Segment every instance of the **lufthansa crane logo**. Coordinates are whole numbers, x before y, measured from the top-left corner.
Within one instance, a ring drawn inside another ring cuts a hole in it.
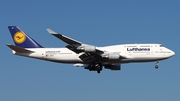
[[[26,37],[24,33],[22,32],[16,32],[14,36],[14,41],[19,44],[23,43],[25,41]]]

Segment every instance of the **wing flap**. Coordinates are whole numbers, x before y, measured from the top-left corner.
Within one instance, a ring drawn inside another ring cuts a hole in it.
[[[17,52],[22,53],[29,53],[34,51],[31,51],[27,49],[26,49],[16,46],[9,44],[7,44],[8,47]]]

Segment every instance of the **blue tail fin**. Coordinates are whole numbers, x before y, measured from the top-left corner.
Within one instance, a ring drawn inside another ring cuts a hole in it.
[[[8,26],[10,32],[12,36],[14,42],[16,46],[18,46],[22,48],[43,48],[41,45],[36,42],[36,41],[26,34],[24,33],[26,32],[24,32],[19,28],[16,26]]]

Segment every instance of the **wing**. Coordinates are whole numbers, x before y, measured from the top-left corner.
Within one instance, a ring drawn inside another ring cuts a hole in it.
[[[48,32],[52,35],[58,38],[68,44],[66,47],[67,48],[75,52],[76,53],[86,52],[91,53],[96,53],[99,52],[97,53],[102,52],[102,53],[104,52],[98,49],[96,49],[96,46],[84,44],[83,43],[73,39],[61,34],[55,32],[50,29],[47,29]]]
[[[66,47],[67,48],[78,54],[81,53],[79,57],[80,58],[84,61],[86,62],[90,62],[97,61],[100,57],[101,59],[101,54],[105,53],[104,52],[96,48],[96,46],[84,44],[83,43],[76,40],[68,37],[64,35],[63,35],[51,30],[52,29],[47,29],[48,32],[52,35],[63,41],[68,44]]]
[[[105,52],[105,51],[99,49],[98,50],[96,46],[84,44],[83,43],[73,39],[61,34],[55,32],[50,29],[47,29],[48,32],[52,35],[58,38],[68,44],[66,47],[67,48],[78,54],[80,54],[79,58],[80,58],[85,62],[91,63],[92,62],[98,62],[103,59],[119,59],[121,57],[122,58],[126,58],[126,57],[122,55],[120,56],[120,54],[118,53]]]
[[[55,32],[50,29],[47,29],[48,32],[54,36],[58,38],[66,43],[70,45],[81,45],[82,43],[73,39],[68,37],[61,34],[59,34]]]

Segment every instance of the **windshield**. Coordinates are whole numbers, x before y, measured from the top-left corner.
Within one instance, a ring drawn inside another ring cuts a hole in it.
[[[160,45],[160,47],[165,47],[162,45]]]

